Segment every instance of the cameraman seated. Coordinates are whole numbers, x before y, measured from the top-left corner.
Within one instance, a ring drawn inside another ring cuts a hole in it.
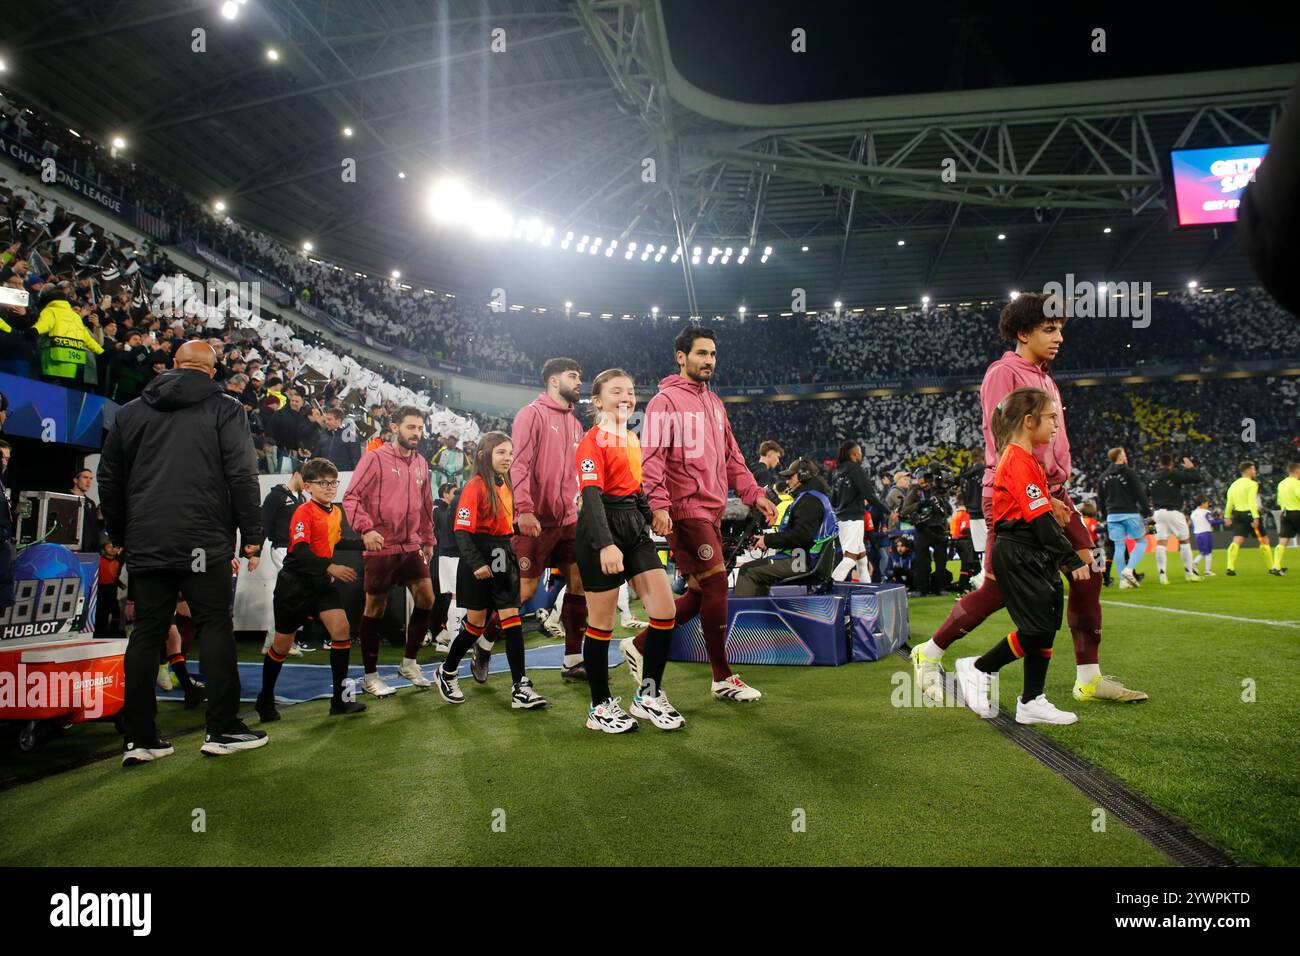
[[[910,596],[914,593],[912,589],[913,584],[912,575],[914,561],[913,538],[909,535],[900,535],[894,539],[892,544],[887,553],[884,572],[885,580],[892,583],[901,583],[907,587]]]
[[[767,596],[771,587],[786,579],[812,570],[822,549],[834,541],[838,533],[838,527],[829,498],[829,487],[820,476],[819,468],[813,461],[801,458],[792,463],[780,476],[787,479],[787,488],[793,499],[780,521],[776,532],[759,536],[752,546],[762,550],[775,549],[776,555],[745,564],[740,570],[733,592],[734,597]]]

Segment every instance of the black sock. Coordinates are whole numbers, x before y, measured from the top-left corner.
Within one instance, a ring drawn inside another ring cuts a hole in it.
[[[183,654],[177,654],[170,657],[170,663],[171,669],[175,675],[183,690],[188,693],[192,687],[192,679],[189,674],[185,658]]]
[[[663,676],[667,661],[673,630],[675,623],[674,619],[659,620],[652,617],[645,642],[641,695],[656,697],[663,691]]]
[[[275,686],[285,658],[276,659],[274,647],[264,656],[263,680],[261,692],[258,699],[273,704],[275,697]]]
[[[333,686],[332,703],[341,705],[343,683],[347,678],[350,656],[350,644],[342,647],[331,646],[330,655],[330,664]]]
[[[598,639],[589,635],[584,637],[583,648],[584,667],[587,673],[593,707],[601,704],[610,698],[608,653],[609,641]]]
[[[1025,659],[1024,672],[1024,688],[1021,698],[1023,702],[1027,703],[1043,694],[1050,658],[1036,650],[1028,652]]]
[[[1017,655],[1011,647],[1008,639],[1004,638],[990,650],[977,659],[974,666],[978,670],[985,673],[993,673],[998,671],[1003,667],[1017,659]]]
[[[522,623],[517,613],[502,620],[501,627],[513,683],[517,683],[526,675],[525,664],[525,652],[522,634]]]
[[[473,644],[483,633],[482,629],[474,626],[465,620],[460,631],[451,644],[442,666],[444,673],[453,674],[458,672],[460,663]]]

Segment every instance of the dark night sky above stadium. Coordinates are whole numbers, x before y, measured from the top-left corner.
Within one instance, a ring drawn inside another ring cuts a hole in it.
[[[1079,4],[1048,0],[1038,3],[848,2],[826,0],[662,0],[676,67],[692,82],[711,93],[739,101],[779,103],[1084,81],[1270,65],[1300,60],[1300,36],[1276,7],[1248,4],[1149,3],[1144,0]],[[792,28],[807,30],[808,53],[791,52]],[[1094,54],[1090,48],[1093,28],[1106,29],[1107,52]]]

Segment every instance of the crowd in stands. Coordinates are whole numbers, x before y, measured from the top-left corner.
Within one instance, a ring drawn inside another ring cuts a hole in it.
[[[1071,486],[1084,500],[1096,494],[1096,481],[1108,463],[1107,449],[1123,445],[1138,471],[1153,470],[1158,455],[1190,456],[1212,481],[1205,489],[1218,504],[1237,474],[1236,463],[1245,458],[1259,461],[1266,502],[1276,483],[1265,480],[1299,452],[1296,425],[1300,412],[1300,379],[1263,377],[1182,382],[1159,382],[1115,387],[1062,385],[1061,391],[1074,475]],[[957,471],[969,465],[971,450],[983,448],[978,394],[971,392],[902,395],[818,401],[731,403],[727,410],[741,449],[752,459],[761,441],[778,440],[790,459],[803,455],[821,461],[833,458],[840,443],[850,438],[862,443],[865,466],[878,478],[934,461]]]

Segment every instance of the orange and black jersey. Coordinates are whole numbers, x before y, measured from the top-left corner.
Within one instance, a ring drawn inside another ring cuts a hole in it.
[[[575,461],[580,489],[595,488],[607,496],[621,498],[637,494],[642,491],[642,452],[637,435],[629,431],[619,434],[593,426],[580,441],[575,454]]]
[[[335,549],[360,550],[363,544],[357,537],[344,538],[345,523],[342,508],[331,503],[322,505],[310,499],[296,508],[290,520],[288,550],[282,570],[310,577],[323,575],[333,557]]]
[[[1043,467],[1032,454],[1016,444],[1008,444],[1001,454],[994,476],[991,520],[999,539],[1016,540],[1023,544],[1041,546],[1056,562],[1072,569],[1083,565],[1053,514],[1052,500],[1047,493],[1047,478]]]
[[[584,436],[574,454],[582,503],[579,521],[579,545],[585,542],[598,549],[615,544],[606,509],[639,510],[646,525],[650,523],[651,513],[642,485],[642,453],[637,434],[625,430],[621,433],[611,432],[594,425]]]
[[[501,476],[495,477],[496,515],[492,514],[488,490],[481,476],[475,475],[462,491],[453,520],[453,528],[461,558],[469,562],[471,569],[475,570],[489,563],[482,545],[496,545],[513,534],[514,517],[512,491]]]

